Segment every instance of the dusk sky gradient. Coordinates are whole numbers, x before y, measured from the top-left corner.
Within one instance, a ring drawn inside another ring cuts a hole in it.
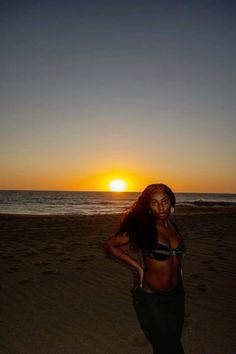
[[[1,45],[0,66],[0,189],[89,190],[106,190],[109,178],[121,177],[127,180],[129,190],[140,191],[150,182],[167,182],[176,192],[236,192],[236,1],[158,1],[70,1],[1,1],[0,14],[0,41]]]

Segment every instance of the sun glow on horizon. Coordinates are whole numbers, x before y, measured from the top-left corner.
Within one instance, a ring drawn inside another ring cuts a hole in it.
[[[112,191],[117,192],[121,192],[126,190],[127,188],[127,184],[124,180],[120,179],[114,179],[109,182],[109,189]]]

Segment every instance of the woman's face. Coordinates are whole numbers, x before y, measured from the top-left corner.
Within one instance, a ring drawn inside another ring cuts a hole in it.
[[[169,217],[171,207],[171,203],[169,198],[168,195],[161,190],[157,190],[152,193],[150,199],[150,204],[149,206],[151,211],[154,216],[158,218],[163,220]]]

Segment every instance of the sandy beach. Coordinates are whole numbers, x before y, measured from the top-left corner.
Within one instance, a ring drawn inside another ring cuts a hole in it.
[[[72,216],[43,216],[7,215],[1,214],[0,219],[0,237],[1,241],[0,258],[1,265],[0,304],[1,308],[0,333],[0,354],[151,354],[152,350],[139,327],[133,307],[130,292],[133,286],[135,274],[130,267],[113,260],[102,248],[103,241],[114,231],[119,221],[120,215]],[[183,336],[183,344],[187,354],[236,354],[235,322],[236,292],[235,276],[236,272],[235,262],[236,234],[236,207],[217,207],[213,208],[201,207],[178,207],[173,217],[179,227],[187,248],[187,255],[183,262],[183,276],[186,295],[186,312]],[[134,253],[131,248],[128,252]]]

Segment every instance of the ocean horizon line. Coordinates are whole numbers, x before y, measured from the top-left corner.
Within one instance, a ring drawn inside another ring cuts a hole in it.
[[[133,193],[142,193],[142,190],[138,191],[120,191],[100,190],[77,190],[59,189],[0,189],[0,192],[9,192],[13,191],[26,192],[66,192],[91,193],[109,193],[114,194]],[[186,191],[188,192],[182,191],[175,191],[172,189],[175,195],[176,194],[213,194],[232,195],[236,195],[236,192],[204,192],[206,191],[198,192],[192,192]]]

